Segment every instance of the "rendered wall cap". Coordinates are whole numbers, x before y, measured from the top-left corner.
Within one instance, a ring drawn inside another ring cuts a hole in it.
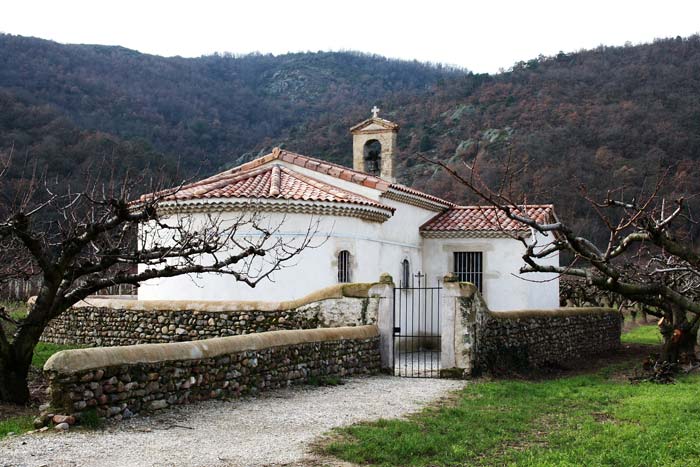
[[[360,340],[379,336],[377,325],[366,326],[276,331],[194,341],[158,344],[145,344],[126,346],[78,349],[62,351],[51,356],[44,366],[44,371],[51,371],[63,374],[70,374],[85,370],[142,363],[203,359],[246,351],[307,343],[346,340]]]
[[[543,317],[565,317],[587,315],[616,314],[620,313],[617,309],[601,307],[562,307],[564,308],[546,309],[516,310],[512,311],[489,311],[489,316],[498,319],[521,319]]]
[[[270,312],[294,309],[318,301],[330,299],[339,299],[344,297],[359,298],[369,298],[369,289],[377,283],[348,283],[346,284],[336,284],[316,291],[301,298],[294,300],[276,302],[256,301],[216,301],[164,300],[142,300],[89,297],[75,305],[75,307],[90,307],[120,309],[144,311],[178,311],[189,310],[213,312],[238,311],[257,311]]]

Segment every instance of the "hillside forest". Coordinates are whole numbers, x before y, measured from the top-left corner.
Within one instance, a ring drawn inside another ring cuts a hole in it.
[[[604,236],[581,190],[598,199],[613,189],[615,196],[632,196],[653,186],[660,173],[667,172],[663,195],[669,199],[688,197],[692,215],[700,206],[697,195],[700,172],[700,36],[663,39],[637,46],[607,47],[533,58],[496,75],[476,74],[462,69],[351,52],[321,52],[280,55],[215,55],[191,58],[153,56],[119,47],[88,45],[65,45],[34,38],[0,34],[0,158],[14,160],[0,194],[6,204],[29,177],[38,170],[68,186],[82,182],[86,172],[110,165],[119,175],[130,172],[167,174],[174,182],[210,174],[261,155],[276,146],[350,166],[352,146],[348,128],[367,117],[373,104],[382,108],[381,116],[400,124],[398,169],[401,182],[460,203],[475,202],[474,196],[427,160],[439,160],[457,168],[478,159],[483,179],[497,186],[506,168],[514,173],[510,188],[529,202],[554,202],[559,215],[593,238]],[[688,222],[689,232],[695,242],[695,223]]]

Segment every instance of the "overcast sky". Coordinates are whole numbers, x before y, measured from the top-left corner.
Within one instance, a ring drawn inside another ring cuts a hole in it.
[[[570,1],[518,0],[442,1],[345,0],[227,1],[195,0],[186,1],[122,0],[109,2],[97,0],[74,1],[0,0],[0,32],[45,38],[64,43],[86,43],[119,45],[149,53],[168,56],[178,55],[191,57],[218,52],[246,53],[255,51],[278,54],[290,51],[356,50],[394,57],[459,65],[477,72],[496,72],[501,68],[507,69],[519,60],[597,46],[649,42],[655,38],[691,35],[700,31],[700,1],[659,0],[653,1],[601,0]]]

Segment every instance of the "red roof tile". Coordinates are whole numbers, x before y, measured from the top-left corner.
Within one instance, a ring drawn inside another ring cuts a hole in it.
[[[277,159],[321,173],[327,174],[337,178],[382,191],[393,189],[449,207],[455,204],[440,198],[397,183],[392,183],[382,179],[363,172],[358,171],[326,161],[298,154],[290,151],[274,148],[270,154],[243,164],[235,168],[231,169],[231,172],[238,172],[245,171]]]
[[[396,183],[392,183],[378,177],[325,161],[305,156],[275,147],[272,152],[264,156],[198,182],[183,187],[167,199],[178,200],[224,196],[233,197],[271,197],[264,195],[264,185],[270,181],[262,176],[256,176],[255,180],[249,180],[253,171],[259,169],[267,172],[265,165],[272,161],[279,160],[301,167],[383,192],[393,189],[447,207],[455,206],[451,202]],[[315,180],[327,187],[320,191],[329,193],[333,190],[364,200],[361,204],[388,207],[380,203]],[[303,177],[299,172],[294,172],[296,177]],[[238,181],[238,177],[242,177],[246,182]],[[279,196],[287,196],[283,193]]]
[[[187,185],[163,198],[164,201],[181,201],[197,199],[224,198],[253,198],[297,200],[348,203],[374,207],[383,209],[393,212],[393,208],[357,194],[332,186],[278,164],[273,164],[244,171],[233,169],[192,184]]]
[[[507,217],[503,212],[492,206],[456,206],[437,215],[421,226],[421,232],[448,232],[471,231],[508,231],[527,230],[526,226]],[[527,205],[523,210],[526,216],[531,218],[538,222],[551,222],[554,218],[553,205]]]

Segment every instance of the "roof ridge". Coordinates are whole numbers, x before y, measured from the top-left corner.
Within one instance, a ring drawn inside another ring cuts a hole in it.
[[[200,182],[184,186],[183,189],[193,189],[199,187],[201,188],[198,190],[194,190],[194,194],[202,194],[246,179],[251,178],[271,170],[269,167],[262,167],[255,170],[245,172],[229,174],[228,176],[223,176],[208,183],[204,183]]]
[[[281,181],[280,167],[278,163],[272,166],[271,182],[270,183],[269,196],[276,197],[280,195]]]
[[[454,205],[449,209],[474,209],[478,208],[481,209],[485,208],[492,209],[498,209],[498,207],[490,204],[484,205]],[[534,204],[525,203],[517,205],[514,206],[518,207],[524,207],[539,208],[537,207],[546,208],[552,208],[555,206],[551,203],[546,203],[542,204],[538,203]]]
[[[352,176],[348,181],[360,184],[364,181],[368,181],[375,184],[374,188],[380,191],[385,192],[392,188],[402,191],[409,191],[416,196],[420,196],[445,205],[450,206],[455,204],[436,196],[432,195],[396,182],[391,182],[382,178],[328,161],[309,156],[302,155],[282,148],[276,157],[281,160],[295,165],[304,167],[318,172],[325,173],[334,177],[343,179],[344,178],[329,172],[323,172],[318,170],[318,166],[325,165],[343,171],[348,172],[358,177],[362,178],[362,180],[355,180]],[[294,161],[298,158],[318,164],[316,167],[308,167],[306,164],[302,165]],[[386,186],[386,188],[378,188],[381,186]],[[284,158],[285,154],[288,158]]]
[[[358,175],[366,177],[367,179],[371,179],[384,182],[390,185],[393,183],[386,180],[376,176],[360,171],[335,163],[321,159],[310,156],[303,155],[292,151],[286,150],[281,150],[280,159],[285,153],[291,156],[298,157],[322,164],[329,165],[329,166],[351,172]]]
[[[326,183],[304,175],[288,168],[281,169],[290,176],[310,185],[319,190],[325,193],[335,196],[340,195],[339,197],[344,198],[348,198],[348,192],[346,190],[338,189]]]
[[[325,193],[347,200],[353,197],[390,209],[392,208],[378,201],[356,193],[346,190],[342,188],[333,186],[309,176],[300,173],[286,167],[281,167],[281,170],[291,176],[311,185]]]
[[[195,190],[200,189],[202,194],[221,187],[228,183],[233,183],[245,178],[253,176],[270,169],[264,165],[274,161],[285,162],[289,164],[353,183],[385,193],[391,189],[400,191],[449,207],[455,204],[441,198],[401,184],[393,182],[347,167],[338,164],[313,157],[304,155],[285,149],[274,147],[270,153],[252,160],[199,181],[184,185],[181,189]],[[314,178],[312,179],[334,189],[341,189],[343,193],[351,193],[366,200],[376,201],[351,191],[340,188]],[[333,193],[324,189],[329,195]],[[275,191],[272,184],[270,190]],[[302,175],[295,171],[296,175]]]

